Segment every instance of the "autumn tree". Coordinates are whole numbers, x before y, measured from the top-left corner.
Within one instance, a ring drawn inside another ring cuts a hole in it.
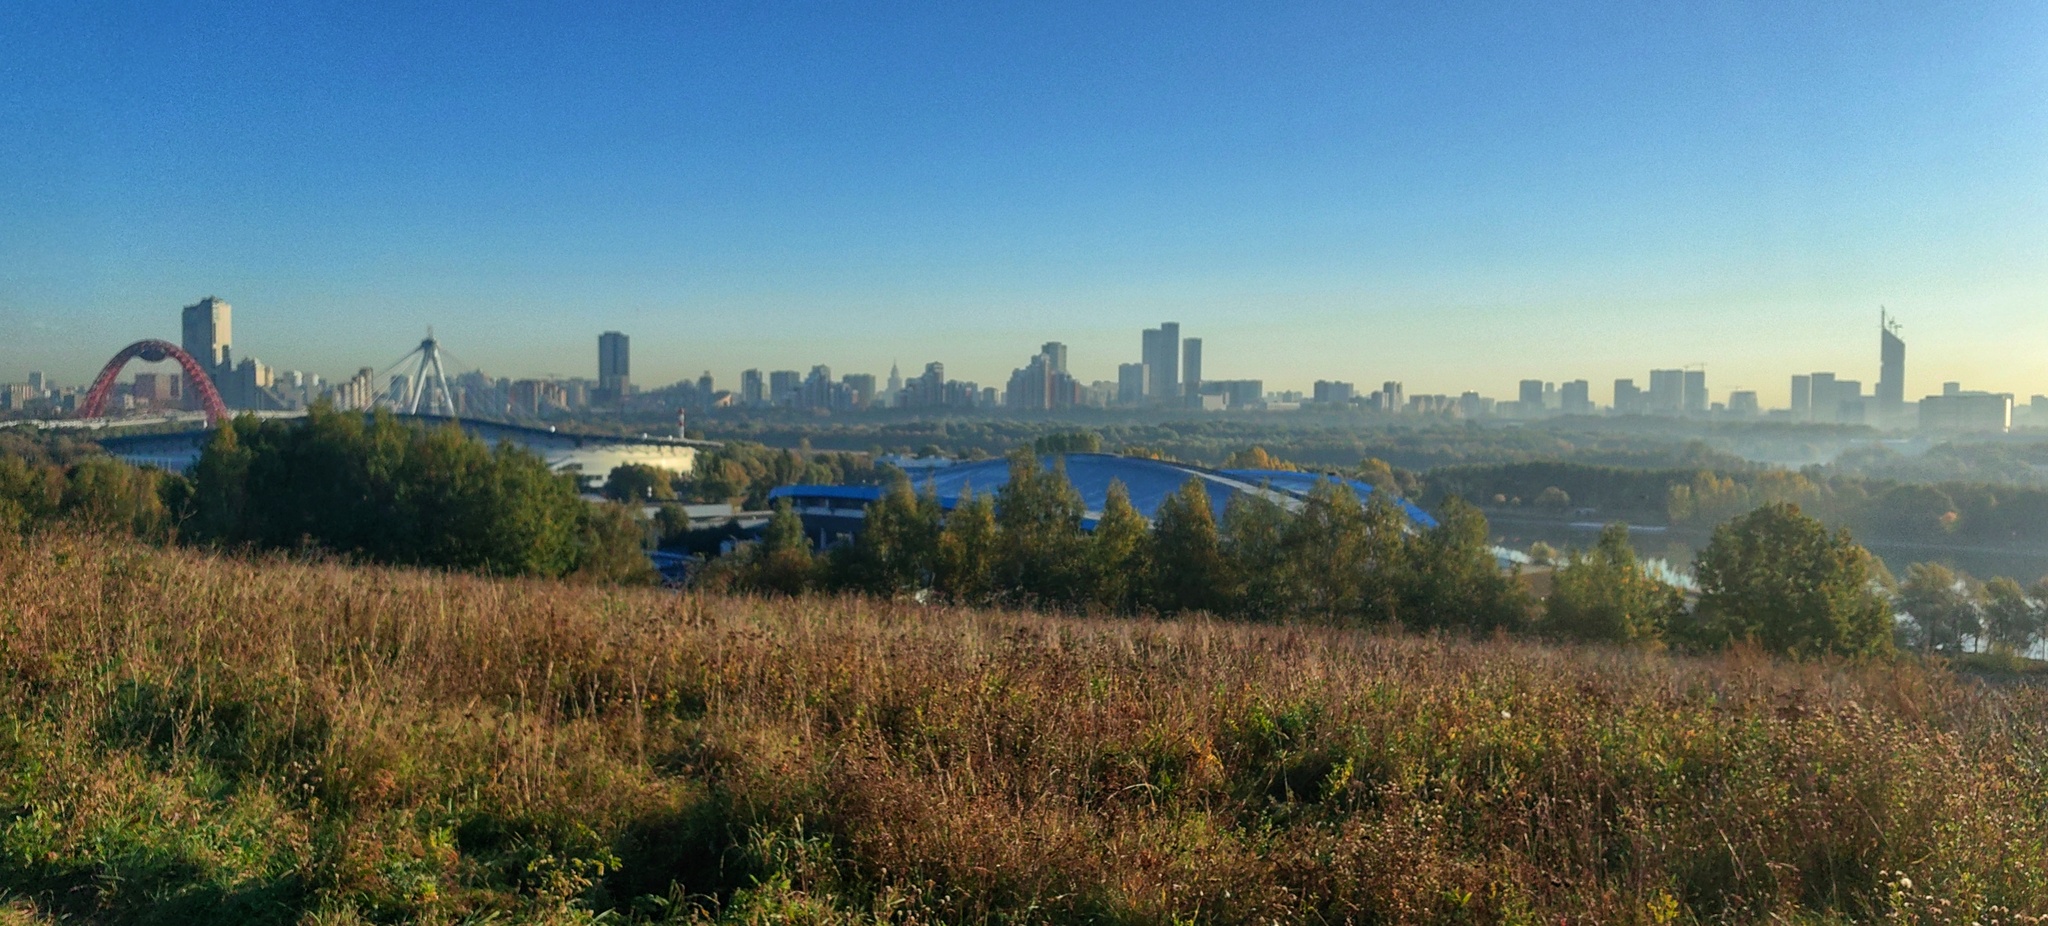
[[[1938,563],[1916,563],[1909,566],[1897,598],[1897,608],[1911,618],[1911,640],[1922,652],[1963,653],[1968,639],[1981,635],[1983,613],[1980,609],[1980,586],[1972,577]]]
[[[1666,628],[1683,613],[1683,598],[1678,589],[1645,573],[1629,541],[1626,524],[1607,524],[1592,550],[1573,553],[1554,574],[1551,593],[1545,602],[1541,630],[1548,635],[1562,639],[1623,643],[1653,643],[1661,640]]]
[[[1695,563],[1701,596],[1690,620],[1679,623],[1677,636],[1694,645],[1723,646],[1738,640],[1753,640],[1771,651],[1797,656],[1844,655],[1884,655],[1892,652],[1892,606],[1878,588],[1871,554],[1853,541],[1846,530],[1831,533],[1819,522],[1788,503],[1771,503],[1719,526]]]
[[[1155,515],[1152,567],[1148,579],[1149,599],[1160,613],[1198,612],[1221,613],[1228,604],[1229,567],[1224,558],[1209,497],[1201,479],[1192,478],[1162,501]]]
[[[1132,504],[1122,481],[1112,481],[1101,513],[1087,543],[1086,560],[1090,581],[1090,599],[1098,606],[1111,612],[1129,613],[1140,609],[1153,551],[1153,540],[1148,523]]]
[[[954,602],[979,603],[989,600],[993,593],[993,581],[998,531],[992,498],[986,495],[975,496],[970,488],[963,492],[954,509],[947,517],[939,538],[935,565],[934,588]]]
[[[1010,454],[1008,480],[995,495],[995,515],[999,529],[993,570],[996,589],[1013,594],[1025,602],[1057,607],[1074,604],[1085,598],[1086,584],[1082,522],[1085,510],[1082,499],[1065,474],[1063,467],[1048,470],[1028,448]]]

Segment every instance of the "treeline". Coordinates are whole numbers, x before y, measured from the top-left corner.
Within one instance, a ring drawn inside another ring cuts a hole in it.
[[[104,456],[85,457],[65,466],[27,452],[0,457],[0,525],[23,532],[76,523],[153,540],[245,549],[321,550],[373,562],[467,570],[496,575],[577,576],[606,580],[638,580],[651,574],[641,547],[644,530],[622,506],[589,504],[580,497],[574,477],[553,473],[539,456],[507,444],[492,448],[449,425],[437,428],[399,422],[386,413],[370,417],[318,407],[296,422],[241,417],[215,431],[189,476],[135,467]]]
[[[1028,450],[1012,455],[1009,481],[993,495],[969,497],[947,514],[932,494],[915,495],[906,479],[897,479],[883,498],[869,507],[864,530],[855,541],[815,554],[792,510],[778,509],[760,542],[714,565],[706,581],[748,590],[792,594],[813,591],[926,596],[963,604],[995,604],[1121,614],[1201,612],[1254,620],[1296,620],[1343,626],[1385,625],[1478,632],[1519,629],[1529,617],[1531,601],[1518,583],[1497,568],[1483,519],[1471,506],[1447,505],[1434,529],[1411,531],[1401,511],[1376,497],[1364,505],[1341,482],[1321,484],[1298,513],[1250,493],[1233,496],[1219,525],[1201,481],[1191,481],[1164,502],[1150,525],[1116,485],[1092,532],[1083,529],[1083,500],[1061,471],[1047,471]]]
[[[880,483],[882,475],[871,454],[836,452],[812,452],[807,445],[794,449],[777,449],[746,441],[732,441],[698,455],[690,473],[684,474],[642,464],[623,464],[608,473],[602,492],[615,500],[648,503],[676,502],[731,503],[752,510],[766,509],[768,493],[779,487],[798,484],[869,485]]]
[[[1870,536],[1917,541],[1963,540],[1983,543],[2048,542],[2048,489],[1969,483],[1901,483],[1808,470],[1754,469],[1723,471],[1692,469],[1638,469],[1556,462],[1449,467],[1426,474],[1426,501],[1456,495],[1497,507],[1527,507],[1561,513],[1590,508],[1601,518],[1706,527],[1770,503],[1793,503],[1814,516]]]
[[[1048,435],[1083,429],[1098,435],[1103,450],[1161,456],[1214,466],[1245,448],[1260,444],[1298,465],[1316,469],[1347,468],[1366,458],[1378,458],[1400,469],[1417,470],[1468,463],[1497,463],[1558,459],[1599,465],[1731,469],[1750,465],[1691,436],[1668,432],[1579,427],[1563,423],[1510,427],[1421,419],[1391,420],[1338,413],[1222,415],[1164,420],[1131,412],[1079,411],[1052,419],[1004,416],[817,418],[793,415],[721,412],[693,419],[708,437],[781,446],[814,446],[821,449],[952,456],[964,459],[993,459]]]
[[[1712,649],[1747,641],[1787,655],[1887,655],[1919,625],[1897,620],[1888,573],[1844,531],[1832,531],[1791,504],[1769,504],[1720,526],[1695,563],[1700,589],[1696,602],[1643,570],[1619,524],[1606,531],[1596,549],[1572,555],[1554,574],[1551,594],[1540,603],[1515,576],[1498,569],[1479,510],[1453,497],[1439,504],[1439,527],[1417,530],[1377,494],[1363,505],[1342,483],[1324,482],[1297,512],[1247,493],[1233,496],[1219,525],[1200,481],[1194,479],[1164,502],[1149,525],[1115,485],[1092,532],[1084,529],[1082,500],[1061,471],[1045,469],[1029,451],[1012,455],[1009,482],[993,495],[964,498],[951,513],[901,479],[867,509],[865,529],[854,541],[815,553],[795,512],[778,509],[761,541],[713,564],[703,580],[714,586],[769,593],[844,592],[1117,614],[1205,613],[1231,619],[1301,621],[1325,625],[1536,634],[1554,638]]]

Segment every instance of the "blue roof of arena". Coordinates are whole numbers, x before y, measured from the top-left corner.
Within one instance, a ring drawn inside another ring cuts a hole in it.
[[[1315,473],[1268,470],[1215,470],[1187,464],[1108,454],[1074,453],[1041,457],[1041,461],[1049,470],[1063,463],[1068,478],[1082,496],[1087,512],[1085,520],[1090,527],[1106,502],[1111,482],[1123,482],[1134,508],[1151,520],[1164,499],[1191,479],[1203,479],[1215,516],[1220,520],[1231,497],[1240,492],[1263,492],[1289,508],[1298,505],[1320,480],[1346,483],[1363,502],[1375,491],[1371,485],[1358,480]],[[922,493],[929,485],[944,508],[950,510],[970,491],[978,496],[992,494],[1008,482],[1008,459],[994,459],[912,471],[912,485]],[[878,486],[799,485],[776,488],[769,499],[832,500],[863,503],[879,499],[886,488]],[[1418,527],[1435,527],[1435,519],[1408,501],[1396,499],[1396,503]]]

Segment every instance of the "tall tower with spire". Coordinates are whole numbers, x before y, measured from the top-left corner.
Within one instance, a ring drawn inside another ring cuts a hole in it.
[[[903,382],[897,362],[893,361],[887,382],[887,396],[884,404],[893,407],[897,404],[903,388]]]
[[[1896,423],[1904,408],[1905,345],[1899,333],[1901,328],[1895,317],[1891,317],[1881,306],[1880,320],[1881,334],[1881,369],[1875,392],[1880,424],[1888,425]]]

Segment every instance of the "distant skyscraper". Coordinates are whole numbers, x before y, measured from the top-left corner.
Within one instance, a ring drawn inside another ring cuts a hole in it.
[[[796,403],[797,393],[802,383],[802,376],[795,370],[781,370],[769,372],[768,403],[778,406],[792,406]]]
[[[1146,363],[1126,363],[1119,365],[1118,388],[1118,404],[1125,406],[1139,406],[1145,403],[1147,381],[1149,372]]]
[[[873,404],[876,398],[876,377],[872,374],[847,374],[843,376],[842,381],[849,391],[852,404],[857,408],[866,408]]]
[[[1068,373],[1068,348],[1064,343],[1056,342],[1046,342],[1042,347],[1041,354],[1048,358],[1053,372],[1062,373]]]
[[[200,362],[214,376],[218,368],[229,359],[231,346],[231,305],[213,296],[209,296],[182,310],[182,348]]]
[[[1731,415],[1743,418],[1753,418],[1759,413],[1759,403],[1757,393],[1752,390],[1737,390],[1730,393],[1727,409]]]
[[[1808,420],[1826,423],[1835,423],[1839,421],[1839,398],[1836,391],[1836,376],[1830,372],[1816,372],[1809,375],[1810,389],[1810,414]]]
[[[627,336],[614,330],[601,333],[598,344],[598,386],[602,396],[601,401],[620,402],[631,393],[629,353],[629,340]]]
[[[219,381],[231,358],[231,305],[213,296],[208,296],[197,303],[183,308],[181,347],[196,360],[212,379]],[[182,391],[192,401],[197,401],[198,390],[188,381]]]
[[[709,402],[711,396],[715,391],[715,382],[711,372],[707,370],[698,378],[696,386],[700,396],[700,402]]]
[[[1181,373],[1183,384],[1182,395],[1191,404],[1199,404],[1202,379],[1202,340],[1198,338],[1188,338],[1182,341],[1183,351],[1183,359]]]
[[[1905,344],[1898,334],[1899,324],[1881,309],[1881,369],[1875,396],[1881,425],[1893,423],[1903,412],[1905,361]]]
[[[1642,392],[1636,385],[1632,378],[1615,379],[1612,403],[1612,411],[1616,414],[1639,414],[1642,410],[1643,397]]]
[[[1590,397],[1590,383],[1585,380],[1574,380],[1560,385],[1560,410],[1566,415],[1587,415],[1593,412],[1593,404]]]
[[[766,386],[762,372],[758,369],[747,369],[741,373],[741,391],[740,400],[742,404],[751,407],[758,407],[767,403]]]
[[[1812,381],[1810,375],[1792,375],[1790,386],[1790,414],[1793,421],[1809,421],[1812,417]]]
[[[1646,399],[1650,411],[1657,414],[1679,414],[1684,408],[1685,373],[1681,370],[1651,370],[1650,385]]]
[[[1544,407],[1544,384],[1542,380],[1528,379],[1520,381],[1518,393],[1518,410],[1523,417],[1536,417],[1542,414]]]
[[[1357,394],[1354,383],[1339,381],[1318,380],[1313,383],[1312,401],[1318,404],[1331,405],[1350,405]]]
[[[1179,360],[1180,346],[1179,325],[1174,322],[1167,322],[1155,329],[1146,329],[1143,334],[1143,362],[1148,369],[1147,397],[1152,402],[1172,402],[1180,393]]]
[[[887,395],[884,404],[893,408],[900,402],[904,384],[898,365],[893,361],[886,384],[887,388]]]
[[[1380,402],[1379,409],[1388,412],[1400,412],[1405,405],[1405,388],[1402,382],[1396,381],[1384,381],[1380,393]]]
[[[1686,370],[1683,376],[1683,409],[1688,414],[1705,414],[1709,404],[1704,370]]]

